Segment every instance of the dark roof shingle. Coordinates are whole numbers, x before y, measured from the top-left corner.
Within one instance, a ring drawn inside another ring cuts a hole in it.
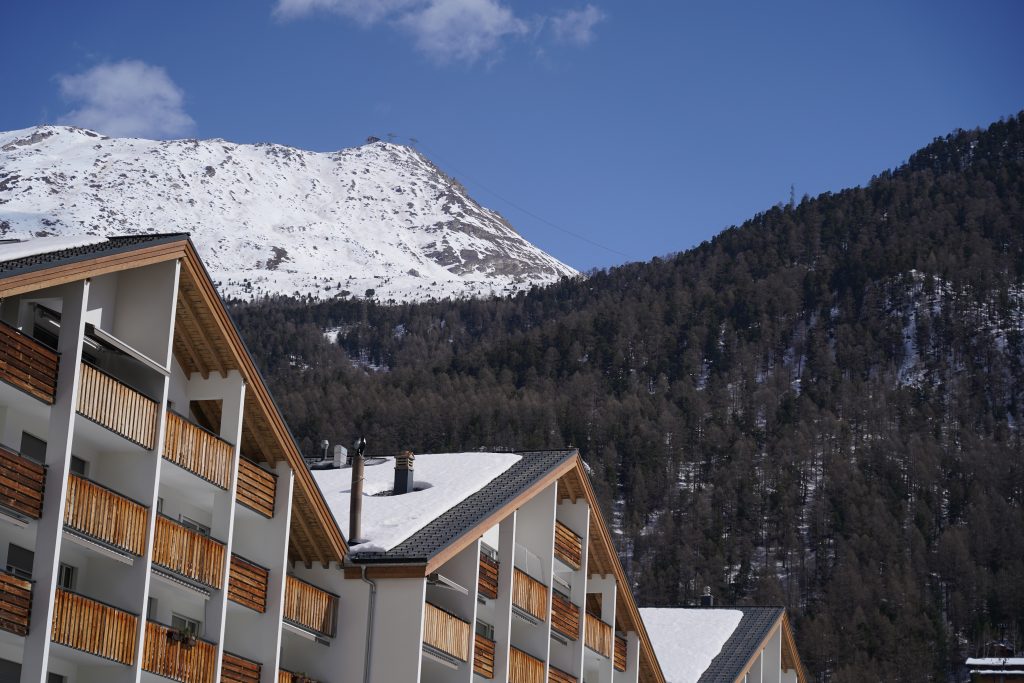
[[[16,259],[3,261],[3,245],[0,245],[0,279],[15,275],[119,253],[127,252],[141,247],[188,239],[188,232],[107,237],[107,241],[38,254]]]
[[[698,683],[734,683],[745,666],[784,611],[783,607],[730,607],[709,608],[713,609],[734,609],[744,612],[741,620],[718,654],[701,676]]]

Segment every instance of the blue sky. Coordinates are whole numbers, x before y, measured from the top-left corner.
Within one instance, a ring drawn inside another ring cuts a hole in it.
[[[0,9],[5,61],[0,71],[0,130],[57,122],[91,125],[104,132],[164,137],[220,137],[240,142],[270,141],[321,151],[360,144],[370,134],[417,138],[421,149],[465,185],[480,202],[503,213],[530,240],[577,268],[587,269],[684,250],[788,197],[791,183],[800,197],[864,183],[876,172],[898,164],[917,148],[957,127],[982,126],[1024,108],[1024,3],[1018,0],[959,2],[621,2],[614,0],[240,0],[232,2],[66,2],[7,0]]]

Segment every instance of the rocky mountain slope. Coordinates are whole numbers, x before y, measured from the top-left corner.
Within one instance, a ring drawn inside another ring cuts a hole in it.
[[[0,239],[59,234],[116,234],[188,231],[224,295],[247,298],[276,293],[330,298],[346,293],[400,301],[499,294],[553,282],[575,271],[526,241],[498,214],[477,204],[461,185],[412,148],[380,141],[330,153],[311,152],[274,144],[236,144],[221,139],[160,141],[109,138],[85,129],[54,125],[0,133]]]

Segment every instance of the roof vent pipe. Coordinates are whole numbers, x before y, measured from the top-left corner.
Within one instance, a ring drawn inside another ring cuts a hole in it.
[[[364,476],[364,460],[363,456],[366,445],[365,437],[359,437],[355,442],[353,448],[355,454],[352,461],[351,480],[350,507],[349,544],[353,545],[365,542],[361,537],[361,519]]]
[[[333,453],[333,468],[337,469],[348,464],[348,456],[347,449],[339,444],[334,446]]]
[[[714,599],[711,593],[711,589],[709,586],[705,586],[704,593],[701,597],[701,607],[707,607],[709,608],[714,606]]]
[[[394,478],[393,495],[399,495],[411,492],[414,488],[414,479],[413,464],[415,457],[412,451],[406,450],[396,456]]]

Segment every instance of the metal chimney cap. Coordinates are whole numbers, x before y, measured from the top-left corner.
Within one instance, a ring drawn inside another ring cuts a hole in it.
[[[395,469],[413,469],[413,465],[415,458],[415,456],[412,451],[406,450],[398,454],[395,459]]]

